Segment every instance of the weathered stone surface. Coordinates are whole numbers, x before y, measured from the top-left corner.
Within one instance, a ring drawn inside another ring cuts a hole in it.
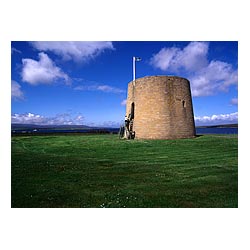
[[[132,102],[134,105],[134,118],[133,129],[135,132],[135,139],[165,139],[188,138],[195,137],[195,131],[193,111],[192,101],[189,81],[183,78],[174,76],[149,76],[147,77],[139,78],[134,82],[130,82],[128,86],[128,90],[126,114],[128,116],[131,111]]]

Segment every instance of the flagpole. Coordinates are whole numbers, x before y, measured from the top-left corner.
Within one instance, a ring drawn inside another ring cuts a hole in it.
[[[133,81],[135,81],[135,57],[133,57]]]

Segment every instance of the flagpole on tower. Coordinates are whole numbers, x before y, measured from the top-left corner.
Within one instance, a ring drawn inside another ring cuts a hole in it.
[[[134,56],[133,59],[133,83],[135,81],[136,77],[136,63],[137,61],[141,61],[141,58],[137,57]]]
[[[135,81],[135,57],[133,57],[133,81]]]

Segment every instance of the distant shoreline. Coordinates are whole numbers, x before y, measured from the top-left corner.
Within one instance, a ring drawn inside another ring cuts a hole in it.
[[[205,126],[207,125],[203,126],[196,126],[196,128],[238,128],[238,124],[222,124],[220,125],[211,125]]]
[[[57,126],[47,125],[49,126],[43,125],[19,124],[14,125],[14,127],[12,123],[11,134],[12,136],[29,135],[69,135],[78,134],[76,135],[82,134],[86,135],[95,134],[119,134],[119,128],[110,128],[106,127],[106,128],[89,127],[82,125],[61,125]],[[233,134],[238,133],[238,124],[225,124],[221,125],[199,126],[195,126],[196,134],[222,134],[226,133],[228,134],[232,133]]]
[[[13,123],[12,125],[11,123],[11,130],[23,130],[28,129],[26,130],[37,129],[47,129],[54,130],[52,129],[59,130],[96,130],[115,129],[119,129],[119,127],[115,128],[103,127],[92,127],[84,125],[48,125],[28,124],[17,124]],[[221,124],[217,125],[203,125],[195,126],[195,128],[238,128],[238,124]]]

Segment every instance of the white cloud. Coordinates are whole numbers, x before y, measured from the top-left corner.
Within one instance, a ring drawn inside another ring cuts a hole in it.
[[[127,102],[127,99],[124,99],[121,103],[122,106],[126,106]]]
[[[212,60],[209,62],[207,58],[208,55],[209,43],[205,42],[190,42],[185,48],[181,49],[174,47],[161,49],[158,53],[153,56],[150,61],[151,65],[164,71],[168,71],[177,73],[181,70],[184,77],[187,77],[190,81],[193,96],[205,96],[212,95],[219,91],[227,91],[231,85],[237,85],[238,81],[238,70],[233,68],[233,66],[229,63],[216,60]]]
[[[180,59],[178,61],[186,70],[191,71],[195,71],[200,69],[204,67],[208,64],[207,57],[209,44],[206,42],[191,42],[186,46],[180,54],[178,59]]]
[[[124,90],[123,90],[119,88],[114,87],[107,85],[99,85],[101,86],[97,86],[96,89],[97,90],[104,92],[111,93],[124,93]]]
[[[230,104],[234,105],[238,105],[238,98],[232,98],[230,102]]]
[[[16,53],[21,54],[23,53],[19,50],[13,47],[11,49],[11,53]]]
[[[227,91],[229,87],[230,86],[234,84],[236,85],[238,81],[238,71],[234,69],[233,69],[232,65],[225,62],[219,61],[211,61],[208,66],[195,73],[194,76],[190,77],[191,87],[193,96],[203,96],[212,95],[219,91]]]
[[[55,64],[48,56],[48,55],[42,52],[40,53],[39,54],[39,59],[40,60],[36,61],[32,59],[25,58],[27,59],[22,59],[23,66],[21,75],[24,82],[27,82],[33,85],[44,84],[49,84],[54,83],[60,79],[62,79],[66,84],[70,84],[70,79],[68,75],[65,73],[58,67]]]
[[[195,120],[196,125],[202,125],[202,124],[206,125],[219,124],[234,123],[238,123],[238,112],[234,112],[236,113],[225,114],[221,114],[215,115],[215,114],[211,116],[198,116],[194,118]]]
[[[170,70],[168,71],[178,72],[179,69],[181,69],[193,71],[198,70],[206,66],[208,62],[207,63],[208,43],[206,42],[191,42],[182,50],[179,48],[174,47],[168,48],[163,48],[156,54],[152,57],[150,61],[151,65],[164,71]]]
[[[74,116],[71,114],[67,113],[57,114],[56,116],[52,117],[47,117],[37,114],[29,113],[26,113],[22,114],[13,114],[11,117],[11,122],[13,123],[28,124],[47,125],[83,125],[84,120],[85,120],[84,116],[77,114],[79,115]]]
[[[83,115],[79,113],[75,114],[69,113],[63,113],[50,117],[43,116],[38,114],[36,114],[29,112],[30,113],[18,114],[14,114],[11,116],[11,120],[12,124],[25,124],[46,125],[84,125],[98,127],[112,127],[117,128],[121,125],[120,124],[119,122],[111,121],[99,122],[92,123],[87,121]]]
[[[177,55],[180,50],[177,48],[174,47],[170,48],[163,48],[156,54],[152,57],[150,61],[151,65],[164,71],[165,71],[173,67],[173,65],[175,65]]]
[[[64,60],[68,60],[81,61],[85,62],[89,60],[94,58],[104,51],[107,50],[114,50],[114,48],[112,42],[105,42],[101,41],[91,42],[79,42],[81,41],[73,42],[59,42],[49,41],[47,42],[31,42],[32,46],[38,50],[41,51],[50,51],[59,56]]]
[[[114,94],[124,93],[125,91],[119,88],[114,87],[107,85],[80,85],[75,87],[74,86],[74,90],[85,91],[99,91],[109,93],[116,93]]]
[[[24,99],[24,95],[21,89],[20,83],[19,85],[16,81],[12,80],[11,83],[11,97],[15,100],[20,100]]]
[[[33,124],[43,124],[45,122],[45,118],[43,116],[34,114],[32,113],[26,113],[24,114],[15,114],[11,116],[11,122],[13,123],[17,123],[26,124],[24,123]]]
[[[74,89],[74,90],[85,91],[99,91],[109,93],[120,94],[125,92],[125,90],[112,86],[100,83],[94,81],[90,81],[85,79],[79,78],[74,79],[72,79],[76,81],[82,85],[75,86]]]

